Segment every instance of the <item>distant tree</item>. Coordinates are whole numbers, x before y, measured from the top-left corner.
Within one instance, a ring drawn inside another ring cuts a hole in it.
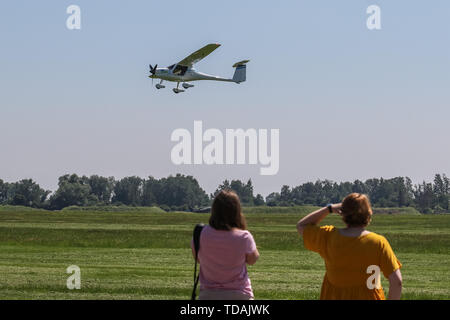
[[[2,204],[6,204],[6,203],[8,199],[8,183],[5,183],[1,178],[0,181],[0,205]]]
[[[100,204],[111,204],[112,193],[115,185],[115,181],[114,177],[108,177],[110,178],[102,177],[97,175],[93,175],[88,178],[88,183],[90,187],[90,194],[95,196]]]
[[[449,212],[450,210],[450,180],[444,173],[443,175],[443,179],[445,194],[446,195],[444,200],[443,201],[443,208]]]
[[[142,200],[143,188],[144,180],[136,176],[126,177],[116,182],[114,188],[114,194],[112,200],[113,203],[120,203],[125,205],[138,206],[142,204]]]
[[[266,200],[267,205],[280,205],[284,206],[289,205],[312,205],[323,206],[329,203],[336,203],[342,201],[344,197],[353,192],[368,194],[374,206],[388,207],[407,206],[413,205],[414,198],[414,194],[411,180],[408,178],[398,177],[390,179],[369,179],[364,182],[357,180],[353,182],[342,182],[338,183],[327,180],[318,180],[315,182],[307,182],[292,188],[286,185],[283,186],[280,193],[273,193]]]
[[[280,196],[280,200],[283,201],[288,202],[290,199],[291,194],[290,187],[287,185],[283,185],[281,189]]]
[[[7,192],[7,196],[9,197],[9,204],[14,205],[19,205],[37,208],[44,208],[47,197],[51,192],[43,189],[35,182],[31,179],[24,179],[14,183],[9,184]]]
[[[230,186],[232,190],[236,192],[236,193],[239,197],[242,204],[244,204],[248,203],[248,194],[246,194],[246,190],[245,185],[242,181],[237,179],[238,180],[233,180],[230,182]]]
[[[281,199],[280,193],[276,192],[271,192],[266,198],[266,205],[269,206],[278,206],[280,202],[280,197]]]
[[[414,192],[412,180],[408,177],[405,178],[405,183],[406,201],[406,206],[409,206],[414,204]]]
[[[233,190],[239,197],[242,205],[252,206],[254,205],[253,184],[250,178],[245,184],[240,180],[232,180],[230,183],[227,179],[220,185],[218,187],[215,191],[211,196],[213,199],[220,191],[225,190]]]
[[[366,194],[368,194],[368,189],[365,183],[359,180],[355,180],[353,183],[352,188],[352,192]]]
[[[263,196],[261,194],[257,194],[257,195],[254,199],[253,201],[255,206],[261,206],[265,204],[265,202]]]
[[[317,197],[318,196],[317,202],[324,206],[329,203],[332,202],[338,202],[341,200],[337,197],[335,197],[337,192],[334,190],[335,186],[332,181],[328,180],[318,180],[316,183],[316,188],[318,191]]]
[[[433,192],[435,196],[436,204],[437,205],[443,210],[449,211],[450,191],[450,182],[448,177],[444,174],[441,176],[440,174],[436,174],[434,179]]]
[[[160,182],[156,179],[150,176],[147,180],[144,181],[143,190],[142,201],[142,205],[145,206],[153,206],[158,205],[158,202],[157,195],[161,195],[161,186]]]
[[[89,204],[91,187],[90,189],[89,181],[87,177],[80,177],[75,174],[70,175],[68,174],[59,178],[58,187],[57,191],[50,197],[50,207],[53,209],[59,210],[65,207],[74,205],[79,206],[85,206]]]
[[[405,178],[401,177],[398,177],[388,180],[393,186],[394,190],[393,192],[395,197],[394,201],[394,206],[400,207],[409,206],[413,203],[413,193],[411,180],[407,177]]]
[[[200,187],[198,182],[194,177],[178,174],[175,176],[170,176],[159,180],[159,185],[153,189],[155,193],[156,200],[159,205],[166,205],[179,210],[188,210],[195,207],[204,206],[209,204],[209,199],[205,191]]]
[[[252,206],[254,205],[254,190],[253,186],[252,181],[250,178],[245,185],[243,184],[242,183],[242,188],[240,194],[238,194],[242,203],[245,205]]]
[[[225,181],[220,185],[219,186],[214,193],[214,198],[220,191],[224,190],[228,190],[232,189],[231,186],[230,182],[226,179],[227,180],[223,180]]]
[[[299,195],[300,196],[302,200],[302,204],[313,205],[317,204],[317,194],[316,185],[312,182],[309,182],[305,183],[300,186]]]
[[[219,185],[215,191],[211,194],[210,195],[210,199],[213,200],[217,195],[219,193],[224,190],[232,190],[229,180],[225,179],[222,184]]]
[[[289,186],[287,185],[283,185],[281,189],[279,200],[277,205],[285,206],[289,206],[291,203],[291,191]]]
[[[424,180],[423,183],[416,186],[416,188],[414,192],[416,205],[421,213],[433,213],[434,205],[434,199],[435,197],[433,191],[433,187],[432,183],[426,183]]]
[[[254,190],[251,178],[245,183],[240,180],[224,180],[209,198],[194,177],[179,174],[158,180],[150,176],[147,180],[135,176],[124,178],[118,181],[111,177],[107,178],[96,175],[89,177],[74,174],[61,176],[58,181],[58,190],[48,199],[50,192],[43,189],[31,179],[26,179],[12,183],[7,183],[0,179],[0,204],[24,205],[34,207],[58,209],[73,205],[81,206],[101,204],[106,205],[111,203],[138,206],[158,206],[163,207],[167,210],[191,210],[197,207],[209,205],[216,194],[222,190],[234,190],[238,195],[242,204],[247,206],[256,205],[278,206],[301,205],[312,205],[323,206],[328,203],[340,202],[347,195],[352,192],[369,194],[373,207],[396,207],[413,206],[423,213],[433,213],[450,212],[450,179],[444,174],[436,174],[433,181],[414,185],[409,177],[397,177],[388,179],[380,178],[372,178],[365,181],[343,182],[338,183],[328,180],[316,180],[316,182],[306,182],[297,186],[291,187],[287,185],[282,186],[280,192],[273,192],[264,199],[260,194],[254,196]]]

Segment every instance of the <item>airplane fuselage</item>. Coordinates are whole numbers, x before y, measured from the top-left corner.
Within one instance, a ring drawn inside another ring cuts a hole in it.
[[[155,79],[159,79],[167,81],[178,82],[185,82],[203,80],[209,80],[222,81],[235,82],[231,79],[228,79],[199,72],[192,68],[187,68],[187,70],[181,70],[179,71],[174,67],[170,68],[157,68],[154,75],[150,75],[149,77]]]

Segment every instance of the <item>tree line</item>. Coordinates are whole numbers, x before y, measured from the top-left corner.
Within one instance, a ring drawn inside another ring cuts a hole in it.
[[[409,177],[397,177],[389,179],[377,178],[368,179],[364,181],[356,180],[352,182],[335,182],[328,180],[318,180],[314,182],[308,182],[292,187],[284,185],[279,192],[273,192],[265,198],[260,194],[254,195],[253,185],[251,179],[246,182],[239,180],[224,180],[212,194],[208,195],[200,186],[197,180],[193,177],[180,174],[159,179],[150,176],[145,179],[135,176],[127,177],[117,180],[113,177],[105,177],[94,175],[88,177],[75,174],[69,174],[59,177],[57,190],[53,192],[44,189],[31,179],[25,179],[11,183],[5,182],[0,179],[0,205],[17,205],[54,210],[59,210],[71,206],[99,206],[116,205],[139,206],[157,206],[167,211],[173,210],[196,211],[203,207],[210,206],[213,198],[220,190],[229,189],[234,190],[239,196],[244,206],[279,206],[312,205],[323,206],[329,203],[340,202],[348,193],[355,192],[368,194],[374,207],[414,207],[422,213],[437,213],[450,212],[450,179],[444,174],[436,174],[432,182],[424,182],[414,185]]]

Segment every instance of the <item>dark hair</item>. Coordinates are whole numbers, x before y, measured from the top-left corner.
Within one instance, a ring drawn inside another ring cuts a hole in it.
[[[215,229],[220,230],[230,230],[234,228],[245,230],[247,229],[246,221],[241,211],[241,207],[239,198],[237,194],[233,191],[229,190],[221,190],[216,196],[213,202],[211,210],[211,215],[209,221],[209,225]]]
[[[358,193],[352,193],[345,197],[342,203],[341,214],[345,223],[350,227],[366,227],[370,223],[372,215],[372,211],[370,201],[367,195]]]

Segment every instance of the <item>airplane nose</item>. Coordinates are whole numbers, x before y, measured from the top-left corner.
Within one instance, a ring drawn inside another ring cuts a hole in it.
[[[150,73],[154,76],[157,70],[157,63],[153,68],[151,64],[149,65],[150,69]]]

